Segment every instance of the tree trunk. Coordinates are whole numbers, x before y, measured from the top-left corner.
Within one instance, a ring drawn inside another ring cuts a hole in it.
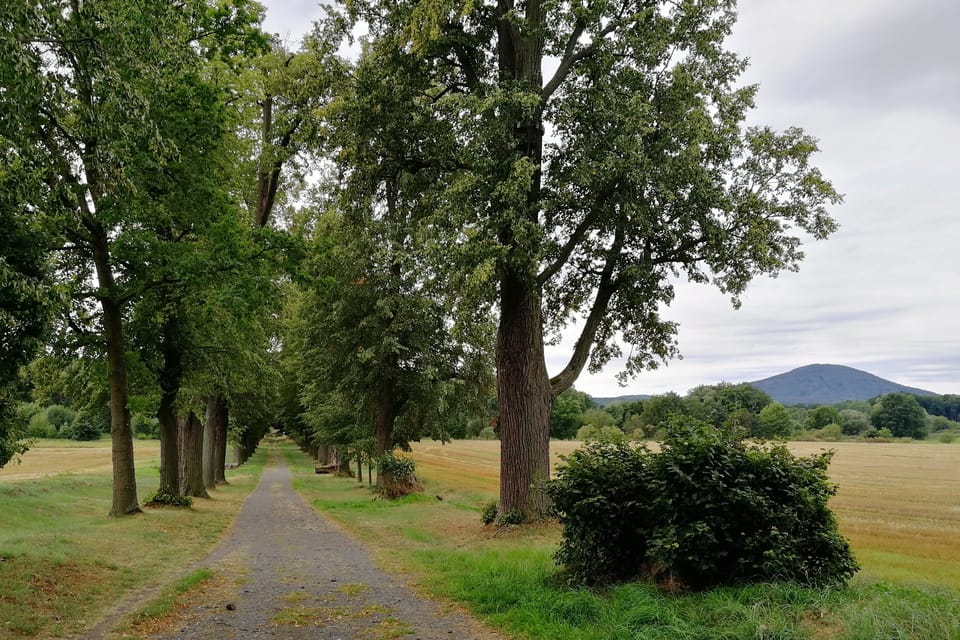
[[[359,484],[363,483],[362,455],[362,452],[358,447],[357,452],[357,456],[356,458],[358,467],[357,478]]]
[[[159,422],[160,448],[160,483],[158,493],[172,495],[180,495],[180,456],[179,427],[175,407],[176,394],[162,393],[159,406],[156,414]]]
[[[180,495],[206,498],[210,497],[203,484],[202,463],[203,424],[191,410],[186,417],[182,417],[180,421],[180,437],[181,447],[180,451],[181,463],[181,473]]]
[[[543,519],[547,514],[548,501],[545,493],[535,487],[549,478],[549,423],[551,391],[544,358],[540,304],[539,296],[531,292],[531,284],[507,271],[501,278],[501,306],[496,351],[501,449],[500,496],[499,510],[501,514],[520,513],[525,521]]]
[[[343,448],[337,448],[335,455],[336,456],[338,473],[352,478],[352,471],[350,464],[349,452]]]
[[[386,378],[381,381],[378,393],[378,400],[376,418],[376,437],[375,454],[378,459],[393,449],[394,444],[392,438],[393,427],[396,415],[395,386],[392,379]],[[377,487],[384,488],[393,482],[392,474],[384,472],[378,466],[377,477]]]
[[[501,463],[500,513],[519,514],[525,522],[540,520],[547,516],[548,498],[537,486],[549,478],[549,422],[551,390],[544,359],[540,289],[537,279],[539,247],[536,239],[514,236],[514,224],[507,222],[499,231],[499,241],[507,253],[498,266],[500,285],[500,316],[496,352],[498,393],[500,413]],[[511,85],[518,84],[530,92],[538,93],[542,90],[543,17],[541,0],[529,0],[523,7],[523,25],[517,25],[518,8],[510,1],[496,5],[498,65],[501,82]],[[511,166],[517,158],[526,158],[535,168],[528,188],[525,206],[511,213],[511,217],[533,227],[539,227],[542,171],[543,129],[542,105],[532,113],[511,123],[514,148],[504,151],[504,166]]]
[[[112,460],[112,501],[110,516],[116,517],[141,512],[137,494],[132,433],[128,403],[128,389],[127,370],[121,306],[118,297],[109,258],[109,242],[106,232],[99,223],[90,223],[92,251],[100,289],[99,296],[103,313],[102,321],[107,350],[107,361],[111,422]]]
[[[216,484],[228,484],[225,477],[227,446],[228,448],[229,418],[229,411],[226,399],[222,396],[215,396],[218,413],[218,417],[214,434],[215,435],[214,446],[214,480]]]
[[[203,436],[203,478],[204,486],[208,489],[214,488],[219,484],[226,484],[225,475],[228,412],[225,399],[220,396],[211,396],[207,398]]]
[[[163,366],[159,376],[159,384],[161,392],[157,413],[159,428],[161,456],[160,465],[160,481],[158,494],[179,495],[180,480],[179,431],[175,406],[181,385],[183,373],[183,357],[178,338],[179,331],[176,318],[171,317],[165,321],[162,333]]]

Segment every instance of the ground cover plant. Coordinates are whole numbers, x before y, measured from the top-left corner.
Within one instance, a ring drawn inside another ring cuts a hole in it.
[[[77,633],[90,626],[125,594],[154,581],[170,581],[185,564],[201,556],[221,535],[258,479],[265,453],[259,453],[251,462],[227,474],[230,484],[217,489],[212,500],[197,500],[191,509],[148,508],[145,513],[132,518],[105,518],[111,507],[110,442],[105,440],[72,448],[41,445],[25,453],[22,465],[5,468],[0,475],[0,537],[0,638],[55,638]],[[142,487],[157,486],[158,443],[137,442],[138,485]],[[42,476],[60,471],[60,475]]]
[[[960,593],[954,588],[914,583],[922,578],[915,573],[895,582],[879,582],[874,575],[858,575],[848,588],[795,586],[775,583],[714,589],[701,592],[672,593],[640,581],[597,591],[570,587],[561,581],[553,557],[561,532],[557,525],[499,529],[480,523],[481,508],[496,496],[496,489],[485,489],[490,467],[496,471],[496,447],[484,442],[458,442],[441,449],[439,444],[427,443],[413,447],[425,493],[395,501],[375,500],[370,492],[349,480],[315,476],[309,460],[291,448],[286,456],[295,474],[294,485],[309,502],[342,523],[372,548],[385,567],[413,572],[422,590],[461,602],[486,622],[523,638],[605,640],[641,637],[655,639],[826,639],[923,638],[953,640],[960,625]],[[835,465],[846,473],[842,455],[838,454]],[[879,566],[874,556],[870,566]]]

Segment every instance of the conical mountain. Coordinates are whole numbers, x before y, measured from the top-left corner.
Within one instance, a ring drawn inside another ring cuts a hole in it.
[[[766,392],[777,401],[785,405],[807,404],[814,405],[832,404],[850,400],[867,400],[883,394],[902,392],[920,395],[937,395],[932,392],[899,384],[858,369],[840,365],[828,364],[813,364],[749,383]]]

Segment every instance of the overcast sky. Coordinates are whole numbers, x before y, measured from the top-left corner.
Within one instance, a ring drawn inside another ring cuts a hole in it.
[[[616,383],[614,362],[601,375],[583,375],[575,387],[596,396],[675,391],[682,394],[698,384],[755,380],[808,364],[828,363],[852,366],[901,383],[941,393],[960,393],[960,98],[960,1],[948,0],[740,0],[740,20],[728,46],[752,60],[744,81],[761,85],[752,122],[781,128],[798,125],[820,140],[821,152],[814,161],[846,199],[831,211],[842,227],[831,239],[807,245],[801,271],[753,282],[739,310],[733,310],[727,298],[706,286],[682,285],[665,317],[680,323],[679,344],[683,359],[642,375],[623,388]],[[316,1],[267,1],[266,28],[295,42],[321,12]],[[554,372],[562,368],[570,346],[549,349],[548,366]]]

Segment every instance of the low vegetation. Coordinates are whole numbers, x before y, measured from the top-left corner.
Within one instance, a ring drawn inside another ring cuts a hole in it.
[[[658,452],[620,442],[595,442],[575,451],[566,459],[546,488],[564,530],[556,558],[573,584],[599,585],[645,578],[675,588],[706,588],[720,585],[779,580],[814,586],[845,583],[858,569],[846,541],[838,533],[836,520],[826,502],[836,492],[826,475],[830,452],[795,458],[785,447],[746,446],[738,436],[689,419],[673,422]]]
[[[425,444],[413,449],[427,493],[391,502],[373,500],[370,492],[351,481],[313,475],[309,460],[290,449],[287,460],[295,472],[295,487],[317,508],[338,520],[372,547],[386,567],[414,572],[423,591],[462,602],[488,623],[524,638],[602,640],[639,637],[659,639],[837,639],[914,638],[953,640],[960,623],[960,575],[929,574],[945,587],[924,583],[924,571],[893,575],[883,570],[883,560],[873,553],[864,554],[865,571],[847,586],[804,587],[780,583],[718,588],[700,592],[670,592],[646,582],[633,582],[597,591],[567,586],[553,557],[561,534],[558,525],[497,529],[480,523],[481,510],[496,493],[496,447],[484,442],[464,442],[451,445]],[[885,457],[894,456],[890,481],[898,482],[900,472],[924,463],[917,459],[933,451],[923,474],[929,484],[942,466],[936,454],[941,448],[897,444],[899,455],[888,449]],[[878,456],[876,446],[851,444],[860,458],[851,466],[849,451],[839,451],[830,474],[847,474],[854,465],[877,480],[863,456]],[[948,546],[956,536],[957,523],[940,510],[941,520],[928,531]],[[884,495],[873,490],[875,518],[895,520],[899,497],[883,507]],[[918,497],[924,493],[924,481],[908,481],[899,488]],[[842,530],[845,513],[852,513],[849,501],[839,506]],[[950,492],[952,487],[941,487],[933,493]],[[879,582],[880,575],[894,578]]]

